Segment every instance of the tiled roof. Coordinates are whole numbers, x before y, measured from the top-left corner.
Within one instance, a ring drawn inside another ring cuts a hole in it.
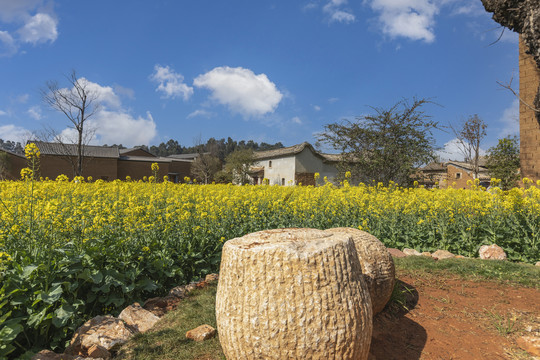
[[[174,160],[169,158],[163,157],[158,157],[138,156],[131,156],[123,155],[119,157],[120,160],[131,161],[137,161],[152,162],[165,163],[169,163],[173,161]]]
[[[21,154],[16,153],[12,151],[2,148],[0,148],[0,152],[4,152],[17,157],[24,158],[25,158],[25,156]]]
[[[303,143],[287,147],[277,149],[262,151],[258,151],[254,152],[254,156],[256,160],[268,159],[280,157],[289,156],[295,155],[301,153],[306,147],[310,149],[314,154],[321,157],[326,161],[337,162],[341,160],[341,154],[327,154],[321,153],[315,150],[312,145],[307,142],[303,142]]]
[[[120,149],[119,150],[120,155],[121,155],[135,151],[139,151],[139,150],[144,152],[150,155],[150,157],[156,157],[156,156],[147,150],[143,148],[137,147],[132,148]]]
[[[188,154],[177,154],[169,155],[168,157],[175,159],[193,160],[199,156],[199,153],[192,153]],[[210,154],[208,153],[203,153],[206,154]]]
[[[49,155],[72,156],[77,156],[77,144],[66,144],[49,142],[35,141],[28,141],[35,143],[39,149],[42,155]],[[110,158],[119,158],[119,151],[118,147],[109,147],[99,146],[85,145],[83,149],[83,156],[91,157]]]

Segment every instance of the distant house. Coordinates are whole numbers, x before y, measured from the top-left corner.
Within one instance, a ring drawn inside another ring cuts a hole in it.
[[[22,155],[15,153],[11,151],[0,148],[0,180],[15,180],[20,178],[20,173],[23,168],[26,167],[26,158]]]
[[[446,162],[438,162],[431,163],[419,169],[421,179],[419,182],[428,187],[432,187],[437,183],[442,187],[451,186],[455,188],[467,188],[470,186],[466,183],[470,180],[474,181],[475,179],[473,167],[470,163],[458,161],[448,161]],[[491,178],[485,165],[487,161],[482,157],[479,162],[479,169],[478,178],[482,186],[487,187],[489,186]]]
[[[106,180],[125,179],[129,176],[133,180],[138,180],[153,175],[151,168],[151,163],[158,163],[159,167],[158,177],[162,179],[166,174],[171,182],[182,182],[185,176],[190,176],[192,160],[169,157],[157,157],[146,150],[141,148],[121,149],[114,147],[85,145],[83,149],[83,176],[91,177],[95,180],[99,179]],[[72,178],[74,173],[72,164],[76,163],[77,155],[77,146],[73,144],[65,144],[37,141],[30,141],[36,144],[40,151],[40,164],[39,175],[44,178],[54,179],[62,174]],[[20,170],[27,165],[24,156],[1,150],[8,153],[11,168],[9,178],[20,179]]]
[[[309,143],[305,142],[304,143],[288,147],[272,150],[254,152],[256,162],[251,169],[250,174],[255,184],[262,184],[264,179],[268,179],[270,186],[275,184],[286,186],[296,185],[300,184],[305,185],[315,185],[315,172],[320,174],[319,184],[323,182],[324,177],[327,177],[328,181],[334,181],[338,173],[337,165],[341,156],[334,154],[326,154],[318,152]]]

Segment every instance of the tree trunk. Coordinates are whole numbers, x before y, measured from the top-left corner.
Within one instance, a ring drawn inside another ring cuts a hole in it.
[[[225,355],[229,360],[256,359],[311,359],[362,360],[368,357],[372,331],[372,306],[368,290],[362,274],[355,246],[350,236],[329,234],[321,230],[309,229],[279,229],[258,232],[227,241],[223,248],[219,282],[216,299],[216,314],[219,337]]]

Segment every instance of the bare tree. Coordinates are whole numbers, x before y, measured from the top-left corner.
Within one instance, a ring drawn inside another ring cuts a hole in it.
[[[65,76],[71,88],[60,88],[57,81],[47,81],[45,88],[41,89],[42,100],[53,109],[63,113],[70,121],[69,128],[74,129],[76,133],[76,140],[72,143],[76,145],[76,153],[74,157],[67,144],[69,140],[60,134],[54,134],[53,137],[56,142],[60,143],[65,151],[65,158],[69,160],[73,168],[75,177],[83,174],[85,147],[92,138],[95,130],[88,127],[87,121],[100,110],[100,105],[98,99],[99,95],[95,90],[91,88],[89,82],[84,78],[78,78],[75,69],[70,74]]]
[[[464,157],[465,162],[467,162],[473,167],[474,178],[478,177],[479,170],[480,148],[481,141],[486,135],[486,130],[487,126],[482,119],[475,114],[462,124],[460,128],[457,128],[450,123],[450,127],[457,139],[460,152],[461,152]]]

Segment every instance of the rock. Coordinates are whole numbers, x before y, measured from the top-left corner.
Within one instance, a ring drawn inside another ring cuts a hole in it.
[[[401,251],[401,250],[393,248],[387,248],[388,251],[392,257],[402,258],[408,256]]]
[[[501,260],[506,260],[507,256],[503,249],[497,245],[495,244],[489,245],[491,246],[484,245],[480,247],[479,252],[480,259]]]
[[[364,231],[353,228],[333,228],[325,231],[334,234],[343,234],[347,236],[351,236],[357,251],[363,275],[369,290],[374,314],[381,312],[391,297],[394,288],[395,280],[395,269],[392,257],[382,242],[372,235]]]
[[[93,344],[88,350],[88,357],[96,359],[99,358],[104,359],[106,360],[111,358],[111,354],[108,350],[101,346],[96,344]]]
[[[218,280],[219,277],[218,274],[213,273],[215,274],[210,274],[206,275],[205,280],[207,282],[219,281]]]
[[[432,254],[429,252],[422,252],[421,255],[427,257],[432,257]]]
[[[540,339],[539,337],[531,336],[525,336],[518,338],[516,341],[518,346],[529,353],[530,354],[534,356],[540,356]]]
[[[138,303],[134,303],[134,304],[127,307],[121,312],[118,318],[124,321],[139,332],[143,333],[145,332],[155,325],[155,324],[159,319],[159,317],[147,310],[141,307]]]
[[[460,255],[456,255],[455,258],[458,259],[464,259],[467,257]]]
[[[540,266],[540,261],[539,261],[537,262],[536,262],[535,266]]]
[[[437,260],[441,260],[444,259],[453,258],[456,256],[450,252],[446,250],[436,250],[431,256]]]
[[[179,286],[175,287],[169,291],[169,295],[177,297],[181,299],[186,298],[189,292],[190,291],[186,290],[186,286],[185,285],[183,286]]]
[[[168,312],[172,310],[176,309],[182,298],[173,295],[169,295],[164,297],[158,297],[149,299],[144,303],[143,308],[151,312],[155,315],[159,317],[163,316]]]
[[[223,246],[219,281],[216,296],[216,317],[220,343],[226,358],[238,360],[265,359],[314,359],[367,360],[372,332],[372,305],[368,289],[364,279],[354,242],[350,236],[312,229],[276,229],[254,233],[227,241]]]
[[[201,282],[196,283],[196,288],[201,289],[202,289],[208,286],[209,285],[208,282],[204,281],[199,281]]]
[[[194,329],[190,330],[186,333],[186,338],[193,340],[198,342],[201,341],[207,340],[215,336],[216,332],[216,329],[215,329],[209,325],[204,324]]]
[[[404,254],[408,256],[421,256],[422,254],[416,250],[414,249],[404,248],[403,251]]]
[[[36,354],[30,359],[33,360],[71,360],[74,358],[72,355],[62,354],[58,354],[52,351],[48,350],[42,350]]]
[[[109,351],[114,351],[136,333],[135,331],[126,325],[122,320],[109,316],[97,316],[89,320],[76,330],[68,348],[65,353],[72,355],[84,355],[94,345],[99,345]]]

